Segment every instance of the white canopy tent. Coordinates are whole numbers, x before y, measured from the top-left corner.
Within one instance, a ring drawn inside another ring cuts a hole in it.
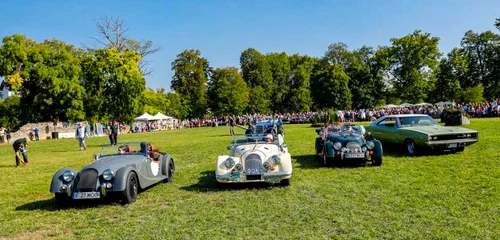
[[[134,119],[140,121],[145,121],[154,120],[154,117],[147,113],[144,113],[144,114]]]
[[[172,117],[168,116],[165,115],[159,112],[157,114],[152,117],[156,120],[172,119]]]

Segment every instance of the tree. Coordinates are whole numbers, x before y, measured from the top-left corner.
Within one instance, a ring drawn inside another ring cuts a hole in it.
[[[98,49],[93,54],[89,54],[83,61],[82,66],[83,71],[82,84],[86,90],[84,102],[87,118],[93,121],[98,121],[110,118],[125,122],[133,120],[133,117],[140,113],[144,102],[145,80],[139,71],[138,64],[140,60],[140,55],[132,51],[128,51],[120,52],[111,48],[106,49]]]
[[[349,88],[348,87],[349,78],[343,69],[343,65],[337,64],[331,65],[326,59],[322,59],[316,64],[315,64],[311,78],[311,95],[316,107],[320,109],[332,108],[337,109],[350,109],[352,104],[351,100],[352,96]]]
[[[166,94],[167,102],[166,106],[165,104],[165,109],[166,115],[171,116],[178,119],[186,119],[190,110],[188,105],[186,103],[178,93],[171,93],[171,92]]]
[[[237,68],[233,67],[229,67],[225,68],[219,68],[214,71],[208,84],[208,89],[207,94],[210,102],[209,105],[212,109],[212,112],[217,115],[241,115],[247,107],[249,96],[249,91],[247,86]]]
[[[42,43],[38,43],[22,35],[15,35],[4,37],[2,46],[0,48],[0,57],[3,63],[0,68],[0,76],[6,76],[6,85],[20,94],[20,106],[23,111],[20,117],[21,123],[42,121],[77,120],[83,120],[84,116],[82,99],[84,89],[80,84],[79,79],[81,71],[80,65],[80,61],[75,55],[78,50],[73,46],[57,40],[46,40]]]
[[[0,111],[3,115],[0,115],[0,127],[4,127],[12,129],[15,129],[20,125],[18,117],[22,115],[22,112],[20,106],[20,98],[17,96],[11,96],[7,98],[2,102],[0,98]]]
[[[273,78],[270,64],[265,56],[253,48],[249,48],[241,53],[240,60],[240,66],[243,78],[250,90],[248,108],[247,106],[247,111],[251,113],[267,113],[271,104],[271,98],[273,86]]]
[[[465,88],[461,93],[461,98],[462,102],[468,103],[472,102],[473,103],[478,103],[483,102],[484,98],[483,97],[484,88],[482,84],[478,84],[477,86]]]
[[[144,92],[143,106],[144,110],[140,112],[147,112],[154,115],[155,114],[159,112],[164,113],[165,113],[165,107],[168,103],[167,100],[167,96],[164,91],[164,89],[157,89],[156,91],[150,88],[146,88]]]
[[[189,108],[188,117],[201,117],[205,115],[207,104],[206,95],[206,84],[212,70],[207,59],[203,58],[199,50],[190,50],[186,50],[177,55],[176,59],[172,63],[172,70],[175,72],[171,82],[171,88],[182,97],[184,102]]]
[[[290,67],[291,71],[288,77],[287,82],[289,89],[286,95],[284,103],[284,107],[287,112],[305,112],[310,111],[312,105],[312,101],[311,94],[309,87],[310,81],[310,75],[311,77],[313,67],[317,59],[306,56],[302,56],[295,54],[289,57]]]
[[[126,22],[122,19],[118,18],[112,18],[104,17],[99,20],[101,21],[96,21],[96,26],[98,33],[102,36],[99,38],[94,38],[96,42],[108,48],[114,48],[119,52],[123,52],[126,50],[131,50],[136,52],[140,54],[141,59],[138,66],[140,71],[143,76],[149,75],[153,70],[148,67],[148,63],[146,57],[160,51],[161,47],[155,47],[152,41],[148,40],[142,40],[138,41],[130,38],[125,34],[129,31],[129,27]]]
[[[462,87],[470,87],[478,85],[480,82],[484,87],[484,97],[488,98],[488,99],[500,96],[500,69],[498,66],[500,63],[500,36],[490,31],[487,31],[479,34],[472,31],[467,31],[461,42],[462,47],[466,53],[468,62],[467,66],[469,82]]]
[[[461,91],[460,83],[457,76],[454,72],[453,65],[449,59],[450,58],[445,58],[441,60],[439,66],[439,70],[437,74],[436,82],[434,91],[431,95],[430,99],[433,102],[441,101],[456,100]]]
[[[435,72],[438,65],[438,60],[441,55],[438,49],[439,38],[433,37],[428,33],[423,33],[419,30],[415,30],[412,34],[407,35],[401,38],[391,38],[392,46],[384,48],[380,48],[377,52],[379,59],[381,57],[386,58],[380,63],[384,63],[391,79],[391,83],[402,100],[415,103],[420,102],[427,98],[427,95],[432,89],[435,77]]]
[[[288,82],[291,72],[291,68],[288,56],[285,52],[282,53],[272,53],[266,55],[266,59],[269,64],[271,70],[272,78],[272,84],[270,100],[271,102],[271,110],[274,112],[286,112],[286,96],[290,89]]]

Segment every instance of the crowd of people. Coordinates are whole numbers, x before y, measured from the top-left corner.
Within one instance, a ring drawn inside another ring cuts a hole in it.
[[[492,101],[485,101],[482,103],[464,103],[442,104],[427,104],[389,107],[383,107],[376,109],[363,109],[341,110],[335,111],[339,122],[372,121],[386,115],[403,114],[425,114],[435,118],[440,118],[442,113],[445,108],[453,108],[461,110],[469,114],[469,116],[474,118],[487,117],[500,117],[500,100],[496,99]],[[259,114],[247,114],[238,116],[222,116],[207,118],[194,118],[181,121],[177,128],[187,128],[224,125],[232,124],[232,122],[237,125],[246,125],[256,119],[264,120],[269,115]],[[328,112],[317,111],[315,112],[289,113],[279,113],[275,114],[276,120],[285,123],[311,123],[315,117],[323,118]]]

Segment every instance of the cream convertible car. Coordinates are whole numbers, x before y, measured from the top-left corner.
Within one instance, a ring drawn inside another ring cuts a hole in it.
[[[291,157],[281,135],[263,134],[246,134],[248,135],[235,136],[233,145],[229,146],[230,154],[219,156],[216,163],[216,169],[215,173],[217,181],[221,184],[232,183],[258,182],[277,183],[283,186],[290,186],[290,179],[292,175],[292,170]]]

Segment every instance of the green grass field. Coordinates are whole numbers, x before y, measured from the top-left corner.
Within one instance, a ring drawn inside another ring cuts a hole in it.
[[[97,152],[100,145],[109,142],[105,137],[87,139],[87,151],[79,151],[76,139],[47,140],[30,143],[28,151],[30,162],[28,167],[15,168],[14,154],[11,145],[0,145],[0,238],[41,239],[53,238],[76,239],[256,239],[386,239],[494,239],[500,236],[500,153],[500,119],[473,119],[469,128],[478,130],[480,138],[478,143],[465,149],[463,153],[414,157],[407,157],[400,153],[386,151],[382,167],[360,167],[324,168],[314,155],[315,130],[307,125],[285,125],[286,134],[285,139],[292,157],[293,169],[292,185],[288,187],[265,187],[254,186],[223,190],[218,190],[214,176],[215,161],[218,155],[225,153],[231,139],[228,127],[188,129],[177,131],[121,135],[118,141],[149,141],[161,150],[170,153],[176,162],[177,169],[174,182],[157,185],[138,195],[137,202],[127,205],[112,203],[85,204],[66,209],[56,210],[53,196],[49,191],[50,182],[55,171],[66,166],[79,169],[92,161],[92,153]],[[242,129],[235,130],[243,134]]]

